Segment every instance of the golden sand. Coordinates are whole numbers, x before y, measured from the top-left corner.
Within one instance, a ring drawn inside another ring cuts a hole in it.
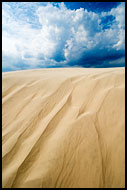
[[[40,69],[34,70],[4,73],[2,75],[2,187],[15,188],[92,188],[106,188],[125,187],[125,68],[105,68],[101,69],[69,68],[60,68],[56,69]]]

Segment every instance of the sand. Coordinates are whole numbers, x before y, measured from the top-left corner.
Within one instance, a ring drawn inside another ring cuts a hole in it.
[[[92,68],[87,69],[83,68],[57,68],[53,69],[41,69],[3,73],[2,76],[2,187],[5,188],[114,188],[125,187],[125,68],[100,68],[96,69]]]

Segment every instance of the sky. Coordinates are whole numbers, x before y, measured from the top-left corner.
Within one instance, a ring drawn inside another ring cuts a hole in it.
[[[60,67],[77,67],[94,68],[117,67],[125,67],[125,2],[3,2],[2,5],[2,72],[30,69]]]

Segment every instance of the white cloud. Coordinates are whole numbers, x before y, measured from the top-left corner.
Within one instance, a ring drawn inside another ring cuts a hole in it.
[[[125,28],[125,9],[123,2],[117,8],[113,8],[110,12],[106,12],[101,14],[87,11],[82,8],[75,10],[67,9],[64,3],[60,3],[58,8],[51,3],[44,3],[44,5],[37,3],[20,3],[13,3],[13,8],[10,3],[3,3],[2,16],[2,49],[4,57],[10,57],[14,58],[14,66],[19,64],[15,59],[20,60],[19,67],[20,68],[21,61],[27,67],[35,67],[48,65],[53,64],[66,64],[70,62],[77,61],[81,59],[88,59],[92,57],[91,56],[95,57],[96,52],[100,52],[97,57],[105,55],[105,48],[109,54],[115,51],[124,50],[125,46],[125,40],[124,36]],[[109,29],[102,30],[101,22],[101,18],[108,15],[112,15],[115,17],[115,21]],[[6,66],[5,62],[4,60],[3,67]]]
[[[110,14],[111,14],[116,17],[116,21],[118,21],[118,27],[121,28],[125,28],[125,3],[122,3],[116,8],[111,9]]]

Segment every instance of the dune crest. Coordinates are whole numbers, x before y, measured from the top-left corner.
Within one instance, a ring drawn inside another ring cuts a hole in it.
[[[125,187],[125,68],[110,68],[96,69],[74,68],[60,68],[58,69],[42,69],[7,73],[3,73],[2,80],[2,187],[5,188],[114,188]]]

